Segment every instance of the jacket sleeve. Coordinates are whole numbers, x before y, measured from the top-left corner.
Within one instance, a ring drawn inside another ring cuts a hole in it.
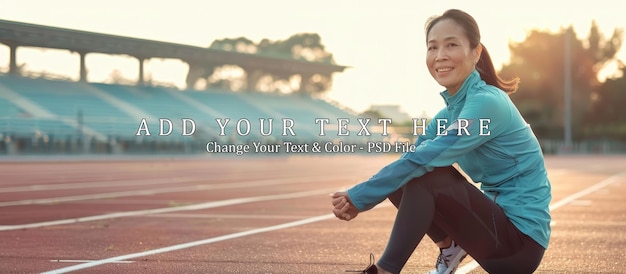
[[[436,136],[436,122],[432,122],[438,120],[447,119],[447,110],[444,108],[437,113],[434,118],[429,121],[424,130],[424,134],[420,134],[414,145],[418,146],[425,141],[434,139]],[[408,153],[405,153],[402,155],[406,154]]]
[[[389,195],[404,185],[413,178],[421,176],[437,167],[449,166],[456,162],[460,157],[490,140],[502,132],[510,118],[510,111],[508,102],[498,93],[480,92],[470,98],[469,94],[457,120],[445,122],[444,117],[431,120],[427,128],[427,135],[436,135],[434,139],[423,138],[413,152],[404,154],[397,160],[386,166],[368,180],[356,185],[348,190],[348,195],[354,206],[361,211],[368,210],[384,200]],[[508,96],[502,92],[503,96]]]

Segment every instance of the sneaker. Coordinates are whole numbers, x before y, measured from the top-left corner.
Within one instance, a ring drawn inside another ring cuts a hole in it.
[[[453,241],[450,247],[440,250],[440,255],[439,255],[435,266],[435,270],[430,271],[429,274],[451,274],[455,272],[458,266],[463,259],[467,256],[467,252],[466,252],[458,245]]]
[[[377,268],[374,263],[374,256],[371,252],[370,254],[370,263],[368,267],[366,269],[362,270],[346,270],[346,272],[358,273],[365,274],[378,274]]]

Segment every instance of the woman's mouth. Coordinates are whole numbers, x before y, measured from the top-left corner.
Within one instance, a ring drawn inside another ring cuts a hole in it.
[[[452,70],[454,68],[450,67],[441,67],[443,68],[438,68],[437,67],[436,72],[441,73],[448,72]]]

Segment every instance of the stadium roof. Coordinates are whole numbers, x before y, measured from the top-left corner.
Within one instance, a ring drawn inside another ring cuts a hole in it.
[[[82,54],[90,53],[121,54],[133,56],[139,59],[156,58],[169,58],[180,59],[188,63],[201,64],[232,64],[247,68],[257,68],[266,70],[283,71],[297,73],[326,73],[341,72],[347,67],[329,63],[313,62],[284,58],[271,57],[253,54],[226,51],[208,48],[151,40],[112,35],[92,32],[46,26],[10,21],[0,19],[0,42],[11,47],[11,52],[16,47],[24,46],[61,49],[65,49]]]

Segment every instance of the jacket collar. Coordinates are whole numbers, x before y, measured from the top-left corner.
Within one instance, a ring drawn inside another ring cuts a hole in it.
[[[460,88],[455,94],[451,96],[448,90],[446,90],[440,93],[444,100],[447,106],[454,105],[464,100],[466,96],[468,89],[472,86],[481,81],[480,75],[477,70],[473,70],[469,75],[464,81],[464,82]]]

